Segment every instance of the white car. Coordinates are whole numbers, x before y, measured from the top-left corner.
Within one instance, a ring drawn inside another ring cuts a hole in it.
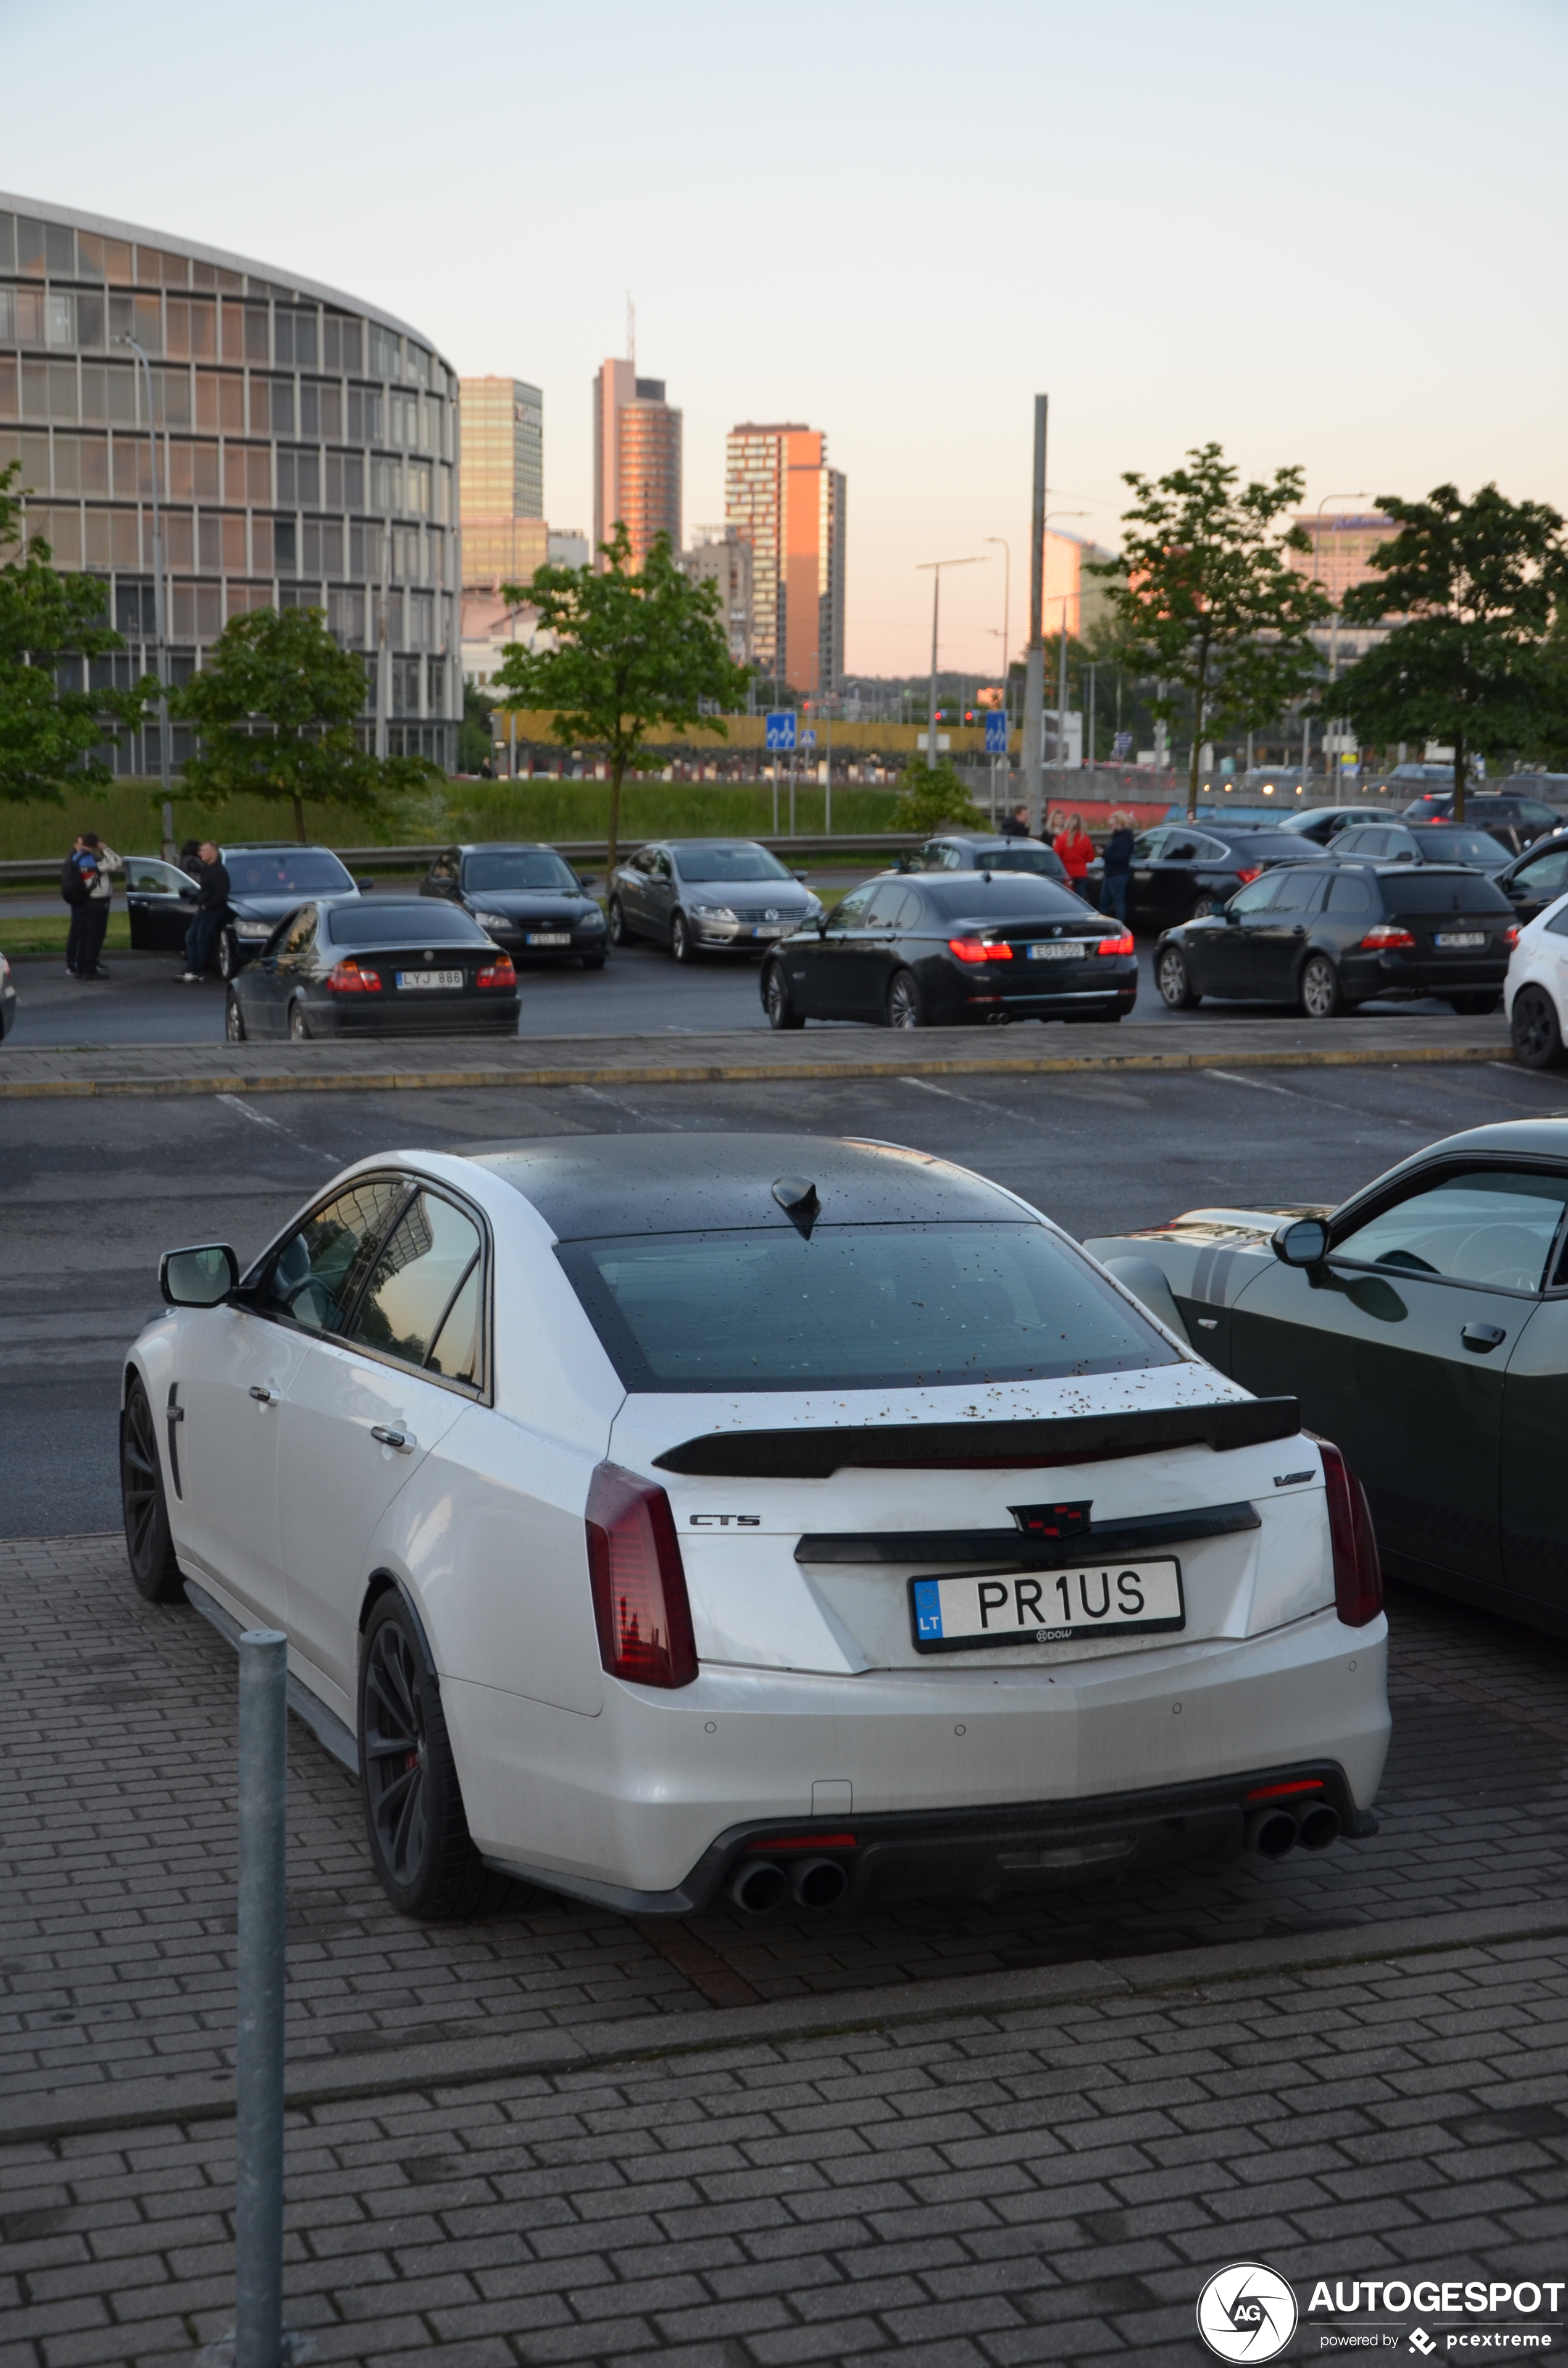
[[[1568,1052],[1568,898],[1558,898],[1518,930],[1508,965],[1503,994],[1516,1056],[1527,1067],[1544,1068],[1562,1065]]]
[[[750,1911],[946,1893],[982,1896],[1252,1846],[1270,1856],[1369,1832],[1389,1736],[1381,1582],[1362,1497],[1335,1449],[1301,1435],[1294,1399],[1256,1400],[1201,1360],[1028,1202],[957,1166],[891,1144],[770,1134],[549,1139],[467,1154],[402,1152],[349,1168],[242,1274],[224,1245],[168,1253],[161,1314],[129,1351],[122,1424],[127,1532],[135,1583],[153,1600],[188,1597],[230,1634],[262,1622],[288,1632],[294,1706],[361,1776],[371,1853],[392,1902],[423,1917],[465,1912],[487,1866],[631,1914],[690,1914],[723,1891]]]

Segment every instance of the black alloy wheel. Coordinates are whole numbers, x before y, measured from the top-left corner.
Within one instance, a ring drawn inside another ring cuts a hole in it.
[[[913,973],[902,968],[893,976],[887,993],[886,1023],[892,1029],[917,1029],[925,1024],[924,1006],[919,985]]]
[[[1446,998],[1456,1015],[1463,1017],[1478,1017],[1488,1016],[1496,1010],[1501,1000],[1501,989],[1472,991],[1450,996]]]
[[[226,984],[233,981],[241,966],[236,939],[232,929],[224,928],[220,935],[217,952],[217,966],[221,979]]]
[[[1511,1036],[1515,1055],[1521,1064],[1532,1069],[1544,1069],[1563,1065],[1565,1051],[1555,1008],[1551,996],[1540,986],[1522,987],[1515,998],[1511,1017]]]
[[[248,1040],[243,1010],[232,985],[228,991],[225,1008],[225,1039],[232,1043],[242,1043]]]
[[[613,947],[627,948],[632,941],[632,936],[628,925],[619,897],[610,897],[608,911],[608,927],[609,940]]]
[[[158,1452],[154,1417],[142,1382],[133,1378],[122,1410],[120,1427],[120,1475],[124,1528],[131,1576],[139,1595],[152,1603],[183,1602],[184,1589],[173,1544]]]
[[[697,955],[697,947],[685,914],[677,908],[672,916],[671,928],[671,951],[676,962],[686,964],[693,962]]]
[[[776,1030],[800,1030],[804,1024],[804,1018],[794,1007],[780,962],[774,959],[768,965],[762,979],[762,996],[769,1026]]]
[[[307,1042],[312,1040],[312,1031],[306,1012],[301,1003],[296,1001],[290,1005],[288,1032],[291,1042]]]
[[[1173,945],[1163,949],[1156,959],[1155,982],[1163,1001],[1173,1010],[1187,1010],[1197,1007],[1202,998],[1193,985],[1187,959],[1180,948]]]
[[[371,1611],[362,1645],[358,1691],[358,1744],[368,1840],[377,1874],[390,1900],[402,1913],[426,1920],[458,1919],[473,1913],[484,1886],[484,1869],[470,1836],[436,1676],[416,1622],[401,1595],[389,1588]]]
[[[1343,1015],[1346,1008],[1336,969],[1327,955],[1316,953],[1309,956],[1302,967],[1298,983],[1298,1000],[1303,1015],[1311,1019],[1325,1019]]]

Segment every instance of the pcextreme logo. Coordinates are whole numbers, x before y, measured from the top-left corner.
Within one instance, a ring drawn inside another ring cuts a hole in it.
[[[1228,2362],[1268,2362],[1278,2357],[1294,2335],[1298,2317],[1296,2299],[1290,2283],[1267,2265],[1244,2263],[1232,2265],[1211,2275],[1199,2294],[1197,2310],[1198,2331],[1210,2352]]]

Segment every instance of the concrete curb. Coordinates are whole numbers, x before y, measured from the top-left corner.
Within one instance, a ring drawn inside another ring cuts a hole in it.
[[[288,2074],[287,2104],[297,2110],[416,2090],[449,2091],[497,2081],[970,2017],[991,2017],[1040,2008],[1206,1989],[1212,1985],[1403,1961],[1420,1956],[1568,1937],[1568,1913],[1523,1907],[1503,1911],[1465,1911],[1153,1954],[1106,1964],[1096,1961],[813,1997],[753,2007],[638,2017],[574,2034],[556,2029],[503,2037],[387,2049],[346,2060],[336,2055],[299,2059]],[[113,2082],[107,2098],[101,2086],[9,2100],[0,2146],[37,2143],[134,2128],[213,2122],[233,2117],[232,2075],[223,2074]]]
[[[210,1075],[0,1081],[0,1100],[12,1099],[430,1090],[730,1083],[858,1081],[906,1077],[1034,1076],[1248,1068],[1290,1068],[1484,1063],[1511,1066],[1505,1042],[1493,1045],[1426,1044],[1400,1047],[1200,1051],[1149,1053],[956,1058],[885,1057],[820,1061],[796,1057],[769,1062],[562,1064],[516,1069]]]

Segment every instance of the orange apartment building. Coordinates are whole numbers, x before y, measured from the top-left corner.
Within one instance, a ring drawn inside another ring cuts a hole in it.
[[[667,534],[673,554],[681,551],[682,481],[682,412],[665,402],[665,381],[638,377],[633,361],[607,359],[594,381],[594,546],[596,554],[619,520],[627,526],[634,566],[641,566],[658,533]]]
[[[844,473],[828,467],[826,436],[801,425],[746,423],[733,428],[727,440],[726,518],[753,550],[753,647],[757,668],[809,698],[833,690],[843,678],[844,664],[846,483]]]

